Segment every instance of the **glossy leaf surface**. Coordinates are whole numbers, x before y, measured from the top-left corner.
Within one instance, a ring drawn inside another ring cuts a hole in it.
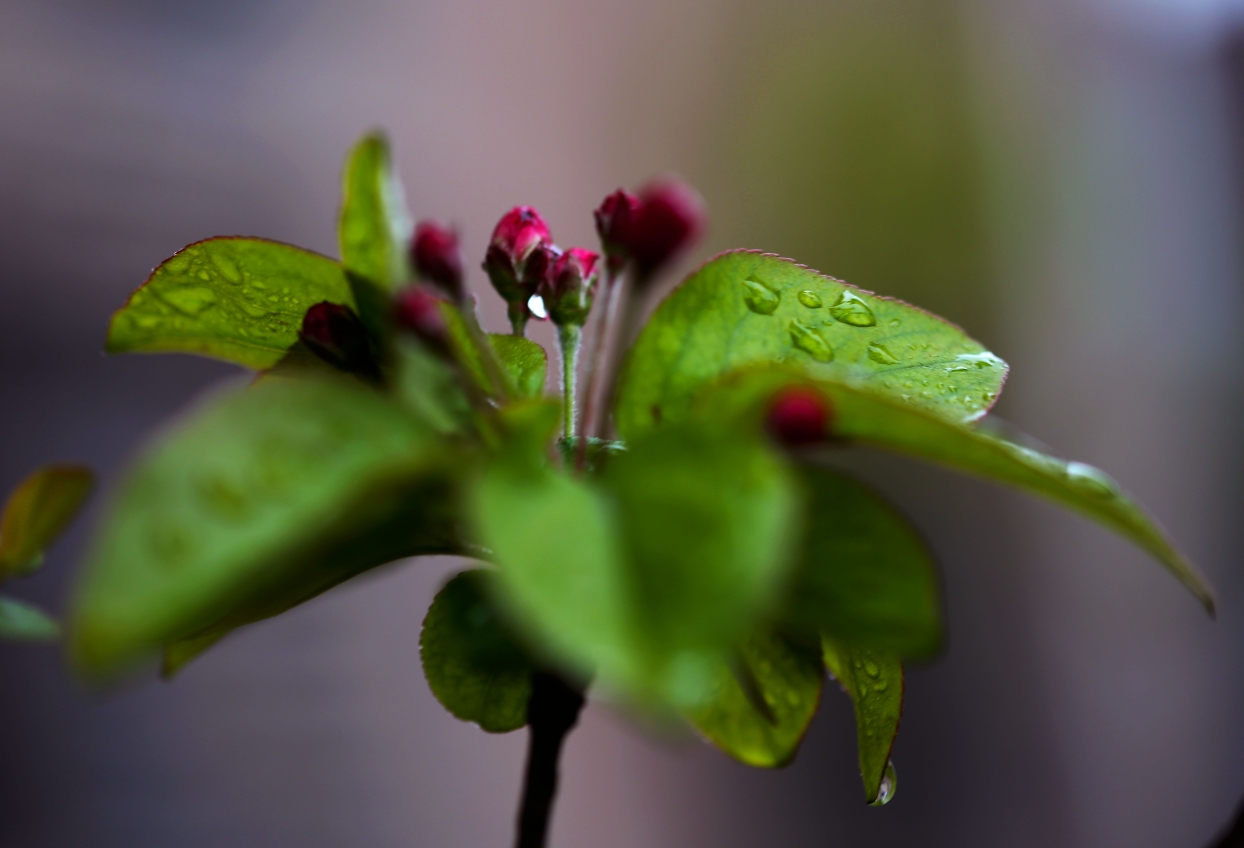
[[[494,576],[483,569],[465,572],[456,576],[437,594],[424,621],[420,642],[420,656],[429,686],[443,706],[457,718],[475,723],[488,732],[508,732],[526,725],[528,700],[531,693],[533,667],[498,615],[487,584]]]
[[[343,176],[342,203],[339,221],[339,239],[342,261],[346,268],[386,290],[391,290],[406,282],[410,277],[407,255],[412,226],[401,187],[394,172],[387,140],[381,134],[371,134],[360,140],[348,155]]]
[[[900,301],[874,295],[775,256],[735,250],[715,258],[694,273],[660,305],[637,340],[625,365],[615,411],[618,430],[627,440],[663,420],[680,420],[697,390],[727,373],[744,366],[783,363],[815,379],[851,385],[912,405],[954,422],[969,421],[982,416],[995,400],[1006,377],[1007,365],[949,322]]]
[[[506,455],[491,464],[476,488],[472,506],[483,545],[495,551],[503,591],[540,642],[585,672],[596,671],[604,683],[635,697],[659,697],[674,703],[695,703],[710,684],[717,656],[749,630],[753,617],[771,601],[785,564],[796,496],[780,462],[758,441],[718,431],[679,429],[652,434],[611,459],[598,482],[581,482],[552,469],[538,452]]]
[[[686,711],[687,718],[702,735],[727,754],[745,764],[757,767],[781,767],[791,761],[817,709],[824,680],[822,661],[818,650],[797,644],[767,626],[761,626],[740,644],[739,649],[724,656],[716,666],[704,701]]]
[[[296,342],[306,309],[323,300],[354,307],[354,299],[342,266],[330,259],[292,246],[261,239],[221,237],[189,245],[160,265],[111,320],[106,347],[109,352],[176,352],[198,354],[235,363],[254,370],[274,366]]]
[[[823,643],[825,666],[854,701],[860,769],[867,801],[872,804],[877,800],[901,717],[903,690],[903,670],[899,658],[894,654],[872,651],[847,643],[826,639]]]
[[[929,658],[941,645],[941,610],[938,578],[930,551],[906,519],[868,487],[840,473],[821,468],[804,466],[799,472],[807,497],[804,537],[786,602],[786,614],[803,625],[830,636],[915,659]]]
[[[212,397],[146,450],[117,493],[75,598],[71,631],[73,656],[84,672],[104,676],[171,642],[199,634],[245,604],[280,594],[306,574],[307,563],[349,544],[360,532],[390,520],[394,504],[422,485],[438,462],[449,460],[422,425],[388,399],[356,384],[335,381],[275,379]]]
[[[73,520],[93,487],[95,474],[87,467],[72,465],[50,465],[37,470],[25,478],[11,493],[0,516],[0,581],[31,573],[41,565],[45,550],[52,545]]]
[[[0,595],[0,641],[12,641],[35,642],[51,641],[59,638],[60,628],[56,621],[34,606],[14,598]]]

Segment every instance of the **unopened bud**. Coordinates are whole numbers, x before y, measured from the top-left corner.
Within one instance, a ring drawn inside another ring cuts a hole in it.
[[[585,324],[592,305],[598,278],[599,255],[585,248],[571,248],[556,258],[549,273],[539,291],[550,319],[557,326],[581,326]]]
[[[547,276],[550,266],[560,253],[552,244],[548,228],[534,208],[519,206],[509,211],[495,227],[483,266],[493,286],[509,306],[509,315],[517,333],[531,316],[527,303]]]
[[[444,301],[425,286],[411,286],[399,292],[395,298],[394,315],[399,325],[412,333],[436,352],[443,354],[449,351],[449,331],[441,310]]]
[[[455,302],[461,302],[464,296],[462,263],[458,243],[458,236],[455,231],[430,220],[423,220],[416,227],[411,247],[412,263],[418,277],[436,285]]]
[[[640,211],[628,245],[640,280],[646,280],[700,238],[703,232],[706,220],[703,201],[695,190],[685,183],[673,178],[663,178],[647,185],[640,193]]]
[[[371,377],[379,374],[376,359],[366,327],[353,310],[346,306],[325,301],[311,306],[305,314],[299,336],[304,345],[322,359],[342,370]]]
[[[792,387],[779,392],[771,401],[766,418],[766,428],[777,441],[787,447],[797,447],[820,443],[830,439],[833,412],[828,400],[821,394],[809,388],[801,387]]]
[[[616,272],[630,256],[630,247],[642,202],[634,195],[621,188],[609,195],[594,212],[595,225],[606,257],[611,269]]]

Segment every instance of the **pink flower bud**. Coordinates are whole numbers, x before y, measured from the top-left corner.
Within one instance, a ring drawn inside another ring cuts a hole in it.
[[[423,220],[416,227],[412,243],[412,263],[419,278],[434,283],[454,301],[460,302],[463,297],[463,272],[457,232],[430,220]]]
[[[591,308],[598,279],[599,254],[583,248],[571,248],[555,259],[549,272],[539,290],[549,316],[553,323],[559,326],[569,325],[582,326],[586,321]]]
[[[640,279],[645,280],[700,238],[706,223],[703,201],[695,190],[685,183],[673,178],[662,178],[647,185],[640,193],[640,209],[628,245]]]
[[[552,241],[549,230],[537,211],[533,207],[519,206],[510,210],[497,224],[491,238],[491,246],[501,249],[521,276],[525,262],[537,247],[549,245]]]
[[[445,301],[432,292],[429,288],[421,286],[412,286],[404,289],[397,294],[394,305],[394,314],[399,325],[411,332],[440,354],[449,351],[448,329],[440,308]]]
[[[797,447],[824,442],[830,438],[833,412],[828,400],[812,389],[803,387],[791,387],[781,391],[771,400],[766,419],[766,428],[777,441],[787,447]]]
[[[639,199],[620,187],[617,191],[607,196],[594,213],[596,228],[611,269],[616,272],[630,255],[630,248],[633,238],[634,227],[640,212],[641,204]]]
[[[374,378],[380,377],[377,361],[367,330],[359,317],[347,306],[325,301],[311,306],[305,314],[299,336],[303,344],[320,358],[342,370]]]

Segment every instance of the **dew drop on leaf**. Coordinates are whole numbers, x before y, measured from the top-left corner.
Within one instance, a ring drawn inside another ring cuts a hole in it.
[[[797,348],[809,354],[815,360],[824,364],[833,360],[833,349],[820,332],[796,320],[792,320],[789,325],[789,330],[793,345]]]
[[[1069,481],[1080,488],[1100,496],[1113,497],[1118,496],[1118,488],[1113,479],[1095,467],[1084,463],[1072,461],[1066,464],[1064,472]]]
[[[951,364],[946,367],[945,371],[949,373],[968,371],[973,368],[984,369],[990,369],[1001,365],[1003,360],[988,351],[977,354],[961,354],[955,357]]]
[[[831,316],[839,322],[856,327],[865,327],[874,326],[876,322],[875,316],[864,300],[848,290],[844,290],[837,301],[830,309]]]
[[[750,310],[760,315],[772,315],[780,303],[780,295],[754,279],[745,279],[742,284],[744,289],[744,301]]]
[[[799,292],[797,296],[800,303],[805,307],[814,309],[823,307],[823,303],[819,295],[814,291],[805,289]]]
[[[176,288],[169,291],[164,296],[167,303],[177,310],[187,315],[196,316],[213,305],[216,301],[216,295],[210,288],[194,286],[192,287]]]
[[[888,323],[889,327],[895,328],[900,327],[902,323],[901,319],[897,318],[892,318]]]
[[[893,365],[898,364],[899,359],[895,356],[883,345],[873,341],[868,348],[868,356],[870,360],[882,365]]]
[[[881,780],[877,796],[873,801],[869,802],[871,806],[883,806],[889,802],[894,796],[896,789],[897,781],[896,772],[892,762],[888,762]]]

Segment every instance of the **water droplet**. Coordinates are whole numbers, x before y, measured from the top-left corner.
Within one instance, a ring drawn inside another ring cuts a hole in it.
[[[816,361],[826,363],[833,360],[833,350],[830,345],[818,331],[796,320],[792,320],[789,325],[789,330],[793,344],[797,348],[807,353]]]
[[[888,762],[880,782],[879,788],[877,796],[873,801],[869,802],[871,806],[882,806],[888,803],[894,796],[897,784],[897,776],[892,762]]]
[[[780,303],[780,295],[754,279],[743,280],[744,294],[744,300],[749,309],[758,314],[765,315],[772,315]]]
[[[856,327],[867,327],[875,325],[876,321],[873,313],[864,300],[849,290],[844,290],[837,301],[830,309],[830,313],[835,320]]]
[[[221,276],[230,283],[235,285],[241,282],[241,274],[236,264],[228,258],[217,253],[211,256],[211,261]]]
[[[1109,497],[1116,497],[1119,493],[1118,487],[1114,480],[1102,471],[1088,464],[1072,461],[1065,466],[1064,472],[1069,481],[1073,484],[1097,495]]]
[[[868,348],[868,356],[870,360],[882,365],[893,365],[898,364],[899,359],[895,356],[883,345],[873,341]]]
[[[961,354],[956,357],[944,370],[949,373],[968,371],[973,368],[988,369],[1003,365],[1003,360],[988,351],[977,354]]]
[[[898,318],[893,318],[888,322],[888,326],[895,328],[901,326],[902,321]]]
[[[539,319],[543,320],[547,318],[547,312],[542,297],[538,295],[533,295],[529,298],[528,307],[532,314]]]
[[[800,303],[805,307],[814,309],[823,307],[823,301],[816,292],[809,290],[801,290],[797,296]]]
[[[880,674],[880,669],[876,662],[866,657],[863,661],[863,665],[869,676],[876,677]]]
[[[875,682],[874,689],[879,692],[882,692],[888,689],[888,683],[885,679]]]

